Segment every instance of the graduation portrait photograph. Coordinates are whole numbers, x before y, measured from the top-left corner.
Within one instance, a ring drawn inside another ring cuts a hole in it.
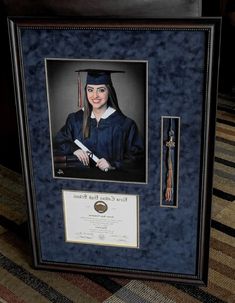
[[[147,61],[114,61],[92,60],[74,60],[46,58],[45,65],[47,84],[47,94],[49,114],[54,178],[71,178],[128,182],[146,182],[146,137],[147,77]]]

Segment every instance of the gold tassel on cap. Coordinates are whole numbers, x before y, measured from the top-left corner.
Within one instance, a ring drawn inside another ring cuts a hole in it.
[[[81,76],[79,72],[78,75],[78,104],[79,108],[82,108],[83,106],[82,97],[81,84],[82,86],[81,81]]]
[[[174,132],[172,128],[172,120],[171,118],[169,134],[169,139],[166,143],[167,151],[167,171],[166,184],[165,199],[168,203],[169,202],[173,200],[173,192],[174,188],[173,177],[173,158],[175,145]]]

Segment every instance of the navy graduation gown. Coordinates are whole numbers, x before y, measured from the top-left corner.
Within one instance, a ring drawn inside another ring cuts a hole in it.
[[[82,129],[83,115],[83,110],[79,110],[78,112],[69,114],[66,123],[56,135],[55,140],[56,154],[70,155],[79,148],[74,142],[75,138],[79,140],[94,154],[99,158],[104,158],[114,167],[120,169],[125,168],[132,168],[140,166],[144,161],[144,144],[139,134],[135,121],[116,111],[106,118],[105,119],[101,118],[99,122],[95,119],[90,117],[90,137],[83,139]]]

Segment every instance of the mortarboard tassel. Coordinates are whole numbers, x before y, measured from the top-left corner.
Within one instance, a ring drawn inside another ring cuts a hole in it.
[[[82,108],[83,105],[82,100],[81,84],[81,76],[79,72],[78,75],[78,104],[79,108]]]
[[[174,132],[172,128],[172,118],[170,121],[169,139],[170,140],[166,142],[167,152],[167,170],[166,185],[165,200],[169,202],[173,200],[173,191],[174,187],[173,180],[173,157],[175,145],[174,134]]]

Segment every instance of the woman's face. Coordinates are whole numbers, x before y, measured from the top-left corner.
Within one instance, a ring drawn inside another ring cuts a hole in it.
[[[108,94],[108,89],[106,85],[92,85],[88,84],[86,88],[87,99],[94,109],[98,109],[107,108]]]

